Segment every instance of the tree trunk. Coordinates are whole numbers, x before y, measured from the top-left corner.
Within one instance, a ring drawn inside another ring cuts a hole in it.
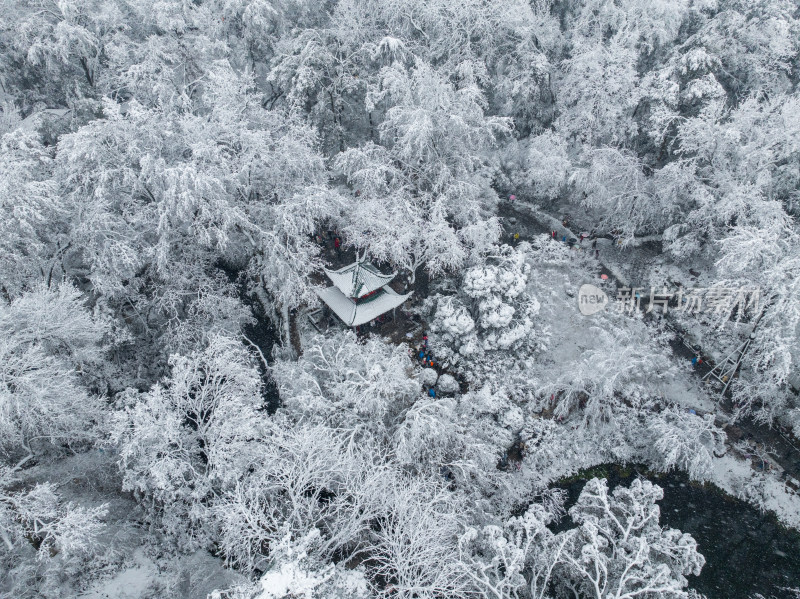
[[[409,269],[411,274],[410,280],[410,284],[414,286],[416,279],[416,272],[422,264],[423,261],[420,259],[415,259],[412,263]]]
[[[92,71],[89,67],[88,61],[84,57],[80,58],[80,63],[90,87],[94,87],[94,75]]]
[[[281,309],[281,318],[283,326],[284,344],[287,346],[291,344],[291,335],[289,310],[288,305],[284,304]]]
[[[0,527],[0,537],[3,541],[9,551],[13,551],[14,546],[8,535],[6,530]]]

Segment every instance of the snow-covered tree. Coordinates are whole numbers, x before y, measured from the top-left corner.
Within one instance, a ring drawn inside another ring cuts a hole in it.
[[[58,267],[64,250],[71,243],[65,236],[64,213],[52,174],[53,165],[52,151],[42,145],[35,133],[18,129],[4,135],[0,141],[0,204],[4,217],[0,226],[0,267],[3,277],[2,291],[6,298],[17,295],[28,285],[36,281],[52,281],[55,270],[57,281],[63,270]]]
[[[8,469],[0,468],[0,570],[0,583],[5,594],[22,599],[53,599],[80,592],[81,586],[79,580],[85,581],[96,573],[98,564],[104,553],[106,505],[85,506],[66,501],[57,494],[57,485],[48,482],[38,484],[21,490],[19,481],[7,478]]]
[[[67,283],[51,290],[43,285],[7,304],[0,302],[0,381],[0,446],[14,456],[24,455],[23,461],[32,458],[42,442],[51,446],[79,444],[95,440],[104,417],[104,410],[99,398],[89,393],[85,385],[88,377],[80,375],[82,369],[99,369],[99,343],[107,328],[102,319],[96,319],[83,307],[81,294]]]
[[[370,592],[369,583],[364,574],[363,568],[347,569],[340,564],[326,563],[310,556],[319,540],[319,531],[315,528],[306,536],[295,543],[288,534],[271,550],[272,560],[268,571],[260,580],[255,590],[247,590],[234,593],[226,592],[225,597],[245,599],[279,599],[324,597],[334,599],[368,599],[374,595]]]
[[[80,370],[102,358],[101,344],[110,327],[107,318],[100,314],[91,312],[84,305],[85,299],[79,290],[70,284],[65,282],[51,287],[41,284],[15,299],[0,311],[0,330],[20,344],[40,347],[48,354],[59,357]]]
[[[319,335],[309,340],[299,360],[279,360],[271,370],[282,397],[285,409],[293,418],[322,422],[334,428],[353,429],[364,429],[378,435],[390,430],[396,416],[420,395],[421,385],[413,376],[413,366],[405,346],[395,346],[375,336],[360,343],[353,332],[348,331],[326,336]]]
[[[796,59],[799,49],[797,31],[800,26],[791,3],[780,0],[759,0],[753,3],[734,0],[709,5],[723,10],[710,10],[711,15],[701,13],[701,26],[683,47],[688,50],[701,48],[719,62],[716,70],[720,81],[731,95],[737,99],[756,90],[762,89],[771,93],[784,91],[788,88],[792,61]]]
[[[189,356],[174,355],[170,361],[172,372],[170,377],[147,392],[127,391],[119,400],[120,406],[114,417],[111,441],[119,450],[119,464],[124,476],[124,487],[153,502],[164,528],[185,548],[202,546],[214,533],[210,511],[220,492],[233,487],[254,460],[254,442],[262,437],[257,410],[261,407],[261,381],[253,360],[238,340],[217,336],[212,339],[208,347]]]
[[[662,386],[676,375],[676,370],[670,359],[665,337],[650,330],[633,316],[619,316],[607,314],[608,319],[603,326],[594,325],[589,327],[585,333],[592,343],[572,361],[562,363],[560,373],[540,388],[540,393],[548,397],[553,396],[555,416],[565,418],[572,410],[578,410],[587,421],[597,424],[601,421],[616,422],[613,411],[624,404],[640,407],[644,407],[661,395]]]
[[[676,215],[675,196],[664,192],[663,177],[646,177],[645,166],[633,153],[607,147],[589,151],[589,166],[576,171],[573,176],[573,182],[584,195],[583,203],[591,209],[597,210],[602,216],[600,223],[606,230],[618,230],[623,244],[633,239],[636,234],[659,233],[674,222]]]
[[[440,392],[445,393],[454,393],[459,392],[460,386],[457,380],[450,374],[445,373],[438,377],[435,383]]]
[[[707,414],[701,417],[678,409],[671,409],[663,412],[649,419],[648,430],[654,441],[656,464],[665,471],[676,467],[688,473],[692,479],[703,480],[711,474],[714,453],[723,450],[726,437],[724,431],[715,425],[713,414]]]
[[[389,581],[387,592],[399,598],[431,597],[446,596],[460,599],[470,596],[469,585],[463,576],[457,557],[460,520],[463,516],[458,499],[435,483],[413,477],[399,477],[382,490],[383,513],[377,520],[378,525],[369,546],[369,552],[374,562],[373,576]]]
[[[611,38],[631,49],[646,55],[674,40],[678,35],[680,27],[689,7],[689,2],[682,0],[674,2],[664,2],[660,0],[623,0],[619,2],[608,2],[604,0],[586,0],[588,1],[573,3],[574,19],[570,24],[570,28],[576,41],[604,41]]]
[[[513,406],[501,395],[493,394],[488,388],[474,394],[465,395],[458,399],[419,399],[404,415],[394,434],[393,447],[397,462],[411,471],[423,472],[436,476],[449,474],[457,484],[469,492],[484,490],[490,487],[498,473],[496,467],[503,453],[512,442],[511,425],[499,424],[495,419],[509,412],[513,415]]]
[[[688,597],[686,576],[699,573],[705,562],[692,536],[674,529],[662,529],[659,523],[660,512],[656,503],[663,495],[661,489],[648,481],[635,480],[629,488],[619,486],[610,494],[605,480],[593,479],[587,482],[576,503],[568,513],[577,526],[554,534],[548,526],[559,517],[560,500],[547,504],[533,503],[524,515],[507,521],[503,527],[493,525],[467,529],[460,539],[461,563],[469,580],[480,597],[502,598],[529,597],[545,599],[552,594],[595,599],[645,597],[656,599]]]
[[[279,418],[264,424],[263,442],[249,452],[242,465],[248,472],[215,501],[214,514],[220,528],[219,545],[228,562],[247,572],[264,571],[270,559],[268,549],[289,535],[293,540],[300,540],[316,529],[322,533],[319,542],[314,545],[314,556],[320,559],[329,559],[335,554],[342,556],[355,555],[361,548],[360,543],[380,509],[380,490],[387,480],[392,481],[392,468],[384,465],[385,451],[376,443],[366,438],[356,439],[351,431],[338,431],[323,425],[310,425]]]
[[[637,53],[613,39],[607,44],[585,44],[580,46],[571,58],[565,63],[564,74],[558,85],[556,92],[561,113],[556,122],[557,127],[569,139],[575,139],[585,144],[626,144],[639,132],[633,115],[639,101],[638,78],[636,70]]]
[[[41,1],[21,1],[5,5],[3,24],[4,44],[8,54],[8,61],[0,65],[7,88],[17,93],[27,109],[38,103],[53,106],[62,106],[86,103],[86,99],[94,97],[101,91],[108,91],[108,56],[131,43],[124,31],[134,29],[138,34],[139,28],[125,2],[89,2],[45,0]]]
[[[488,599],[515,599],[529,596],[535,599],[542,599],[547,596],[554,579],[553,573],[559,562],[560,553],[566,544],[566,540],[558,540],[548,526],[557,522],[562,514],[563,497],[559,494],[549,506],[534,502],[522,516],[509,519],[503,526],[487,525],[479,529],[469,526],[459,540],[460,564],[478,596]]]
[[[92,554],[97,548],[97,537],[104,527],[100,520],[108,512],[105,505],[92,508],[85,508],[61,501],[57,493],[56,486],[50,483],[39,484],[26,491],[11,491],[14,470],[0,466],[0,540],[4,541],[0,549],[0,556],[12,552],[21,544],[32,543],[37,549],[39,561],[57,556],[65,562]]]
[[[461,367],[466,375],[471,376],[490,360],[504,356],[521,356],[537,346],[534,326],[540,303],[526,289],[531,268],[527,261],[530,245],[523,243],[517,248],[498,246],[479,264],[468,268],[463,274],[458,292],[454,295],[441,295],[436,298],[430,327],[432,332],[432,344],[438,360]]]
[[[525,143],[518,144],[517,155],[515,160],[513,146],[508,149],[509,163],[504,167],[515,189],[525,192],[538,201],[547,202],[556,200],[565,189],[572,166],[567,151],[567,141],[561,136],[551,131],[546,131],[540,135],[528,138]]]
[[[634,480],[629,487],[619,486],[610,494],[605,479],[593,479],[587,482],[576,503],[568,512],[578,527],[561,533],[556,537],[567,541],[556,557],[558,562],[555,586],[565,591],[570,590],[575,596],[595,599],[645,597],[656,599],[681,598],[688,597],[686,576],[699,574],[706,560],[699,552],[696,541],[688,534],[675,529],[664,529],[659,525],[660,512],[656,502],[664,496],[661,488],[648,481]]]
[[[489,211],[497,197],[489,186],[495,165],[487,159],[487,150],[510,128],[505,119],[486,115],[482,93],[472,77],[466,77],[461,85],[455,85],[429,64],[418,61],[411,70],[395,65],[381,70],[381,82],[369,93],[368,102],[385,110],[385,117],[380,126],[381,147],[372,142],[346,151],[337,157],[337,167],[362,194],[363,201],[355,202],[348,212],[343,230],[350,243],[381,259],[385,259],[413,272],[423,263],[432,275],[461,267],[470,251],[482,251],[497,238],[498,228]]]

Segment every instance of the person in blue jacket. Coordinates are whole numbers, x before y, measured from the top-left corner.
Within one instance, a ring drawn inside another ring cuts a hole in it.
[[[431,387],[428,392],[428,393],[431,398],[435,398],[436,396],[435,388]]]

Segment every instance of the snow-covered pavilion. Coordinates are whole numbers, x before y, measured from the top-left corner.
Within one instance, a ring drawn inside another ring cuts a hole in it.
[[[320,298],[346,325],[354,327],[364,324],[401,305],[413,292],[401,296],[388,286],[396,274],[383,274],[373,265],[362,260],[357,261],[336,271],[324,269],[333,286],[316,291]]]

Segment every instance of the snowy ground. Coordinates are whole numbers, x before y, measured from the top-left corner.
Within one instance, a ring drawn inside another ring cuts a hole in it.
[[[746,500],[760,508],[774,513],[782,523],[796,529],[800,529],[800,497],[773,471],[765,473],[757,472],[749,461],[736,457],[730,453],[714,460],[714,471],[710,481],[730,494]]]

